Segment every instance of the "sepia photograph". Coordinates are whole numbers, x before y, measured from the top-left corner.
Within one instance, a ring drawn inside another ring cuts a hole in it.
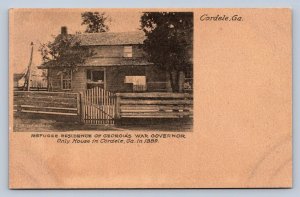
[[[11,17],[13,31],[11,35],[12,45],[11,59],[13,64],[13,132],[44,132],[55,131],[59,132],[78,131],[155,131],[192,132],[193,126],[193,12],[141,12],[137,10],[131,11],[69,10],[44,11],[40,10],[22,10],[14,13]]]

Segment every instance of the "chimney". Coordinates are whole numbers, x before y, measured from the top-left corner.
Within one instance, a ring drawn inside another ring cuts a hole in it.
[[[67,27],[66,26],[62,26],[61,29],[61,34],[63,35],[67,35],[68,34],[67,29]]]

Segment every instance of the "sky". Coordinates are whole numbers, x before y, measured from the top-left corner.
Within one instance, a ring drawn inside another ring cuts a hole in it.
[[[31,48],[30,43],[34,42],[33,63],[34,68],[42,63],[40,54],[38,51],[40,44],[53,40],[52,35],[56,35],[60,33],[61,26],[67,26],[69,32],[67,33],[84,32],[85,26],[81,26],[81,13],[85,11],[94,11],[103,12],[104,10],[95,9],[91,10],[75,9],[71,10],[65,9],[34,9],[21,9],[13,11],[13,15],[10,15],[11,26],[10,33],[13,49],[12,56],[15,74],[23,71],[27,68],[29,61]],[[120,32],[135,31],[139,29],[140,25],[139,19],[142,14],[141,12],[131,10],[127,11],[110,10],[104,12],[111,18],[111,22],[108,24],[111,32]]]

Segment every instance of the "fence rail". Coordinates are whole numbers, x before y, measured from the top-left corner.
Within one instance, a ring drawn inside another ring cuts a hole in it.
[[[30,91],[48,91],[48,88],[46,87],[30,87]],[[24,87],[14,87],[14,91],[23,91],[24,89]]]
[[[66,116],[80,119],[80,99],[79,94],[75,93],[51,92],[14,91],[14,98],[13,100],[14,112],[18,113],[22,113],[40,115],[53,115],[57,118],[66,117]]]
[[[90,89],[81,94],[75,93],[53,92],[19,91],[15,91],[13,100],[14,110],[16,113],[25,114],[50,115],[63,121],[65,117],[71,117],[88,124],[115,124],[115,119],[128,118],[193,118],[193,95],[186,93],[164,93],[160,92],[150,93],[112,93],[101,88],[97,87],[97,88]]]
[[[118,93],[117,96],[116,117],[119,118],[176,118],[193,117],[193,98],[191,94],[183,93]]]

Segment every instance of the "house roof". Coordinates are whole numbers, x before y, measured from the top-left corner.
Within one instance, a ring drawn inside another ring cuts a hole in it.
[[[142,44],[146,37],[145,36],[144,32],[140,31],[134,31],[132,32],[114,32],[94,33],[90,33],[78,34],[77,36],[80,41],[82,46],[87,46],[106,45],[121,45],[138,44]]]
[[[90,33],[78,34],[76,35],[80,42],[81,46],[98,46],[121,45],[125,45],[142,44],[146,37],[145,36],[144,32],[140,31],[135,31],[131,32],[114,32],[94,33]],[[132,65],[136,66],[141,65],[141,66],[146,65],[153,65],[143,58],[122,58],[124,57],[116,58],[93,58],[88,58],[85,64],[80,66],[105,66]],[[58,67],[55,65],[53,65],[51,61],[50,62],[44,63],[37,67],[41,69],[45,68]]]

